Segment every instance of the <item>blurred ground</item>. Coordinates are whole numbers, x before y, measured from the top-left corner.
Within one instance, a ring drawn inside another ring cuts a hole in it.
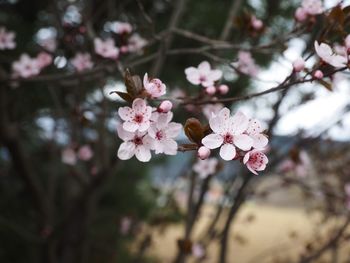
[[[320,217],[315,213],[309,214],[304,210],[300,208],[285,208],[270,206],[263,206],[252,203],[248,203],[242,209],[236,221],[232,230],[229,249],[228,262],[239,263],[246,263],[291,262],[295,262],[302,251],[307,241],[317,230],[318,224],[316,224]],[[155,233],[152,247],[149,251],[151,256],[156,258],[161,262],[171,262],[176,251],[175,240],[181,236],[183,232],[182,226],[173,226],[168,228],[162,233]],[[207,206],[204,210],[195,232],[195,237],[202,230],[206,228],[214,211],[212,207]],[[210,246],[208,258],[202,262],[217,262],[217,254],[218,250],[216,246]],[[342,257],[339,262],[349,262],[350,256],[350,246],[342,251]],[[330,262],[329,254],[319,262]],[[196,262],[193,258],[190,262]],[[254,218],[252,221],[252,214]]]
[[[297,262],[302,252],[305,251],[306,244],[315,239],[313,246],[321,245],[329,240],[329,233],[333,234],[343,222],[343,218],[338,218],[330,219],[324,226],[321,214],[310,208],[323,202],[322,198],[318,199],[314,197],[309,200],[308,205],[303,201],[300,188],[296,187],[292,187],[271,191],[271,187],[279,183],[280,179],[276,176],[272,176],[267,180],[263,180],[256,188],[262,190],[270,189],[270,194],[262,200],[251,201],[247,202],[241,209],[231,229],[230,241],[229,246],[228,253],[228,263],[278,263]],[[171,262],[176,252],[176,240],[183,236],[183,225],[173,225],[162,231],[156,230],[154,234],[152,247],[148,250],[149,256],[157,259],[157,262]],[[206,205],[201,214],[196,226],[193,237],[194,243],[199,239],[199,234],[204,232],[207,228],[216,210],[212,205]],[[348,242],[347,247],[341,248],[337,263],[350,262],[350,242]],[[209,247],[207,258],[203,262],[217,262],[219,248],[214,244]],[[317,262],[325,263],[332,262],[330,252]],[[198,262],[192,256],[190,262]],[[219,222],[219,226],[223,227],[223,222]],[[307,178],[311,182],[311,178]],[[305,208],[312,204],[309,208]]]

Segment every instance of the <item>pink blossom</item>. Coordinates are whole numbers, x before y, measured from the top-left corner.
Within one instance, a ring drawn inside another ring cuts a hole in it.
[[[195,243],[192,247],[192,253],[195,258],[202,259],[205,255],[205,251],[204,247],[200,244],[199,243]]]
[[[162,113],[158,114],[158,117],[156,121],[152,122],[148,131],[148,135],[151,139],[150,138],[151,145],[151,149],[154,150],[156,154],[163,153],[167,155],[174,155],[177,153],[177,149],[178,145],[174,139],[178,136],[182,129],[182,125],[174,122],[170,122],[172,119],[173,115],[172,111],[167,113]]]
[[[216,89],[220,92],[219,93],[223,95],[228,93],[229,89],[229,87],[227,85],[223,84],[222,84]]]
[[[158,111],[162,113],[166,113],[170,111],[171,111],[171,110],[173,106],[172,102],[168,100],[163,100],[165,101],[162,101],[158,108]]]
[[[257,17],[253,15],[251,18],[251,26],[256,30],[260,30],[263,26],[263,22],[259,19],[255,18]]]
[[[301,58],[299,58],[293,62],[293,68],[295,72],[298,72],[302,71],[305,67],[305,61]]]
[[[262,133],[264,130],[263,126],[262,125],[259,120],[255,119],[250,119],[249,122],[248,127],[246,131],[246,135],[247,133],[253,140],[253,144],[252,146],[257,149],[261,149],[265,147],[268,143],[268,138]]]
[[[324,76],[323,72],[320,70],[316,70],[313,74],[314,78],[317,79],[322,79]]]
[[[304,8],[300,7],[296,9],[295,13],[294,17],[295,15],[295,19],[299,22],[302,22],[306,20],[308,16],[308,14]]]
[[[36,59],[31,58],[26,54],[21,54],[20,59],[14,62],[13,61],[12,68],[15,76],[19,76],[23,78],[28,78],[39,74],[40,72],[40,68]]]
[[[37,60],[37,64],[40,69],[40,70],[48,66],[52,63],[53,60],[52,55],[46,52],[40,52],[37,57],[36,60]]]
[[[278,165],[278,170],[283,173],[294,171],[297,176],[301,177],[305,177],[309,171],[312,166],[310,158],[307,153],[308,152],[302,151],[300,151],[297,161],[294,161],[289,158],[281,162],[279,166]]]
[[[127,34],[131,33],[133,29],[131,24],[126,22],[123,22],[117,21],[112,24],[112,31],[116,33],[117,34]]]
[[[315,15],[323,13],[323,5],[321,0],[303,0],[301,5],[305,12],[311,15]]]
[[[214,95],[216,92],[216,88],[213,86],[209,86],[208,88],[207,86],[205,90],[208,95]]]
[[[14,49],[16,46],[16,42],[14,41],[15,35],[15,33],[11,31],[7,31],[5,27],[0,27],[0,50],[10,49]]]
[[[237,63],[233,63],[233,66],[236,66],[241,73],[254,77],[258,74],[258,69],[253,58],[252,57],[250,52],[243,51],[239,51],[238,54],[238,61]]]
[[[201,158],[199,159],[204,160],[206,159],[210,156],[211,150],[204,146],[201,146],[198,150],[197,154],[198,158]]]
[[[325,62],[335,67],[345,67],[348,61],[347,57],[345,56],[340,55],[333,52],[332,48],[328,45],[324,43],[319,44],[316,40],[314,43],[314,45],[315,49],[318,56]]]
[[[193,169],[199,176],[202,179],[204,179],[210,175],[216,174],[215,173],[217,168],[218,162],[219,161],[215,158],[208,158],[210,159],[200,160],[196,160],[198,161],[194,164]]]
[[[147,44],[147,41],[138,34],[136,33],[134,33],[128,40],[128,51],[132,53],[134,52],[138,52],[142,50]]]
[[[132,104],[132,108],[128,107],[129,106],[121,107],[119,108],[118,113],[121,118],[124,122],[123,124],[123,128],[127,131],[132,132],[138,131],[142,132],[147,131],[150,125],[150,120],[152,112],[152,107],[148,106],[147,105],[145,100],[138,98],[134,100]]]
[[[140,131],[132,132],[125,131],[122,125],[117,125],[117,131],[118,135],[124,142],[120,146],[117,154],[119,159],[126,160],[131,159],[135,155],[138,160],[142,162],[148,162],[151,158],[151,146],[148,135],[147,137],[145,132],[138,132]]]
[[[263,171],[266,167],[267,162],[268,164],[268,159],[264,153],[258,150],[254,149],[246,153],[243,159],[243,162],[251,172],[257,175],[258,174],[257,171]]]
[[[216,103],[218,104],[208,104],[204,106],[202,110],[205,117],[209,120],[213,115],[217,115],[224,107],[224,105],[220,103]]]
[[[85,70],[90,69],[93,67],[93,63],[91,60],[91,55],[88,53],[82,53],[78,52],[70,61],[74,67],[78,72],[81,72]]]
[[[222,71],[220,70],[212,70],[210,65],[208,61],[204,61],[199,64],[197,68],[193,67],[186,68],[185,71],[186,77],[189,82],[195,85],[201,85],[204,87],[208,87],[213,86],[215,81],[219,80],[222,76]]]
[[[90,146],[88,145],[83,145],[83,146],[79,148],[77,155],[79,159],[83,161],[87,161],[91,159],[93,156],[93,152]]]
[[[115,46],[115,44],[114,40],[110,38],[105,40],[104,41],[99,38],[95,38],[94,41],[95,50],[96,54],[97,54],[105,58],[109,58],[114,59],[118,58],[119,53],[119,49]]]
[[[146,91],[152,98],[156,98],[166,94],[166,86],[160,79],[154,78],[152,79],[148,78],[148,74],[146,73],[144,76],[143,80],[143,84]]]
[[[344,187],[345,192],[348,198],[349,197],[350,199],[350,183],[346,183]]]
[[[131,228],[132,224],[132,219],[129,217],[126,216],[122,218],[120,224],[120,233],[123,235],[127,235],[129,232]]]
[[[223,108],[217,116],[212,116],[209,121],[210,128],[212,129],[213,133],[208,135],[202,139],[202,144],[210,149],[215,149],[220,147],[220,155],[225,161],[232,160],[236,155],[236,150],[235,146],[241,149],[246,151],[250,149],[253,145],[254,141],[251,137],[243,133],[247,130],[249,123],[249,119],[241,112],[237,112],[232,118],[230,115],[230,110],[227,108]]]
[[[77,161],[77,157],[75,152],[72,148],[68,147],[62,151],[61,158],[62,162],[69,165],[75,165]]]

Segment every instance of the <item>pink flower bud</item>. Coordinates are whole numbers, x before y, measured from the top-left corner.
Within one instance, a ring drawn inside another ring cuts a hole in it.
[[[320,70],[316,70],[313,75],[315,79],[322,79],[324,75],[322,71]]]
[[[168,112],[172,109],[173,105],[171,101],[167,100],[166,100],[162,102],[161,103],[158,108],[158,111],[163,113],[167,113]]]
[[[120,52],[123,53],[123,54],[128,52],[129,51],[128,46],[121,46],[120,48]]]
[[[295,15],[295,19],[299,22],[302,22],[306,20],[308,15],[306,11],[302,8],[300,7],[298,8],[297,8],[294,17]]]
[[[214,95],[216,92],[216,90],[214,86],[210,86],[205,89],[205,90],[208,95]]]
[[[251,26],[256,30],[260,30],[263,26],[263,22],[255,17],[254,15],[251,19]]]
[[[202,159],[203,160],[207,159],[210,156],[211,150],[204,146],[201,146],[198,150],[198,158]]]
[[[293,67],[295,72],[299,72],[303,70],[305,67],[305,61],[301,58],[299,58],[293,62]]]
[[[227,85],[223,84],[219,86],[218,89],[219,93],[223,95],[228,93],[229,89],[229,87]]]

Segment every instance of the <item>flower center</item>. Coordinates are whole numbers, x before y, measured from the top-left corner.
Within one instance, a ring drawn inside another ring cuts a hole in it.
[[[224,143],[231,144],[233,143],[233,135],[232,135],[228,133],[225,135],[224,136]]]
[[[143,144],[142,139],[141,137],[135,136],[133,141],[135,145],[142,145]]]
[[[207,80],[206,76],[200,76],[199,81],[201,82],[205,82]]]
[[[162,131],[157,131],[155,136],[157,140],[162,140],[160,139],[164,138],[164,135]]]
[[[134,121],[137,123],[142,123],[143,119],[143,115],[139,114],[137,114],[136,116],[135,114]]]

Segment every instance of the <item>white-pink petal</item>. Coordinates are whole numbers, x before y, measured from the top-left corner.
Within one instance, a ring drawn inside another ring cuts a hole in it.
[[[233,139],[234,144],[239,148],[245,151],[250,150],[253,145],[253,139],[249,136],[245,134],[241,134],[239,135],[235,135]]]
[[[231,144],[225,144],[221,146],[220,151],[219,153],[222,158],[223,159],[227,161],[228,161],[232,160],[235,156],[236,155],[236,151],[235,147]]]
[[[208,148],[210,149],[214,149],[220,147],[222,145],[223,141],[223,137],[217,134],[210,134],[208,135],[202,139],[202,144]]]
[[[131,158],[135,153],[135,149],[136,147],[134,143],[130,142],[123,142],[120,146],[117,154],[119,159],[123,160],[127,160]]]

